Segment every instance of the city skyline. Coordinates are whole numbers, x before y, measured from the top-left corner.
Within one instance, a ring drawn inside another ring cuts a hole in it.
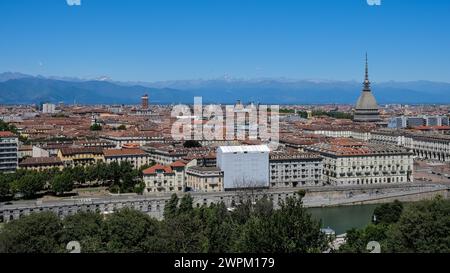
[[[0,30],[7,39],[0,46],[0,50],[3,54],[0,72],[9,71],[35,75],[88,78],[106,76],[118,81],[154,81],[229,78],[255,79],[261,78],[317,79],[360,82],[361,76],[360,69],[366,51],[371,57],[372,82],[425,80],[443,82],[449,82],[450,56],[446,50],[450,44],[450,38],[445,33],[450,20],[447,16],[450,6],[447,1],[409,1],[407,6],[403,1],[383,1],[380,6],[370,6],[364,0],[344,1],[284,1],[282,5],[271,1],[264,2],[248,1],[243,6],[237,1],[198,1],[194,2],[170,1],[146,3],[136,2],[131,5],[124,5],[119,1],[111,1],[107,4],[86,0],[79,5],[69,6],[65,0],[55,1],[1,1],[0,6]]]

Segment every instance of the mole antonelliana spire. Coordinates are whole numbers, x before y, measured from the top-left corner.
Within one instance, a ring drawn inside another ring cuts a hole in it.
[[[361,94],[356,104],[355,110],[354,121],[361,122],[373,122],[380,121],[378,105],[375,98],[372,93],[370,85],[369,76],[368,61],[367,52],[366,54],[365,75],[364,86]]]
[[[370,92],[371,91],[370,88],[369,74],[368,65],[368,57],[366,52],[366,60],[365,73],[364,90],[362,91],[366,91]]]

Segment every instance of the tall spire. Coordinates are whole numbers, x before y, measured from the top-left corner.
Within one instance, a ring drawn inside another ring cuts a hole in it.
[[[363,92],[364,91],[370,92],[371,91],[370,86],[369,75],[368,64],[368,60],[367,51],[366,53],[366,57],[365,72],[364,88]]]

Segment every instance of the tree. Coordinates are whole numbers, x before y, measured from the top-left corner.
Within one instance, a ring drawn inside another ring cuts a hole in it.
[[[15,134],[18,134],[18,131],[16,126],[12,124],[4,122],[3,120],[0,120],[0,131],[7,131],[11,132]]]
[[[204,235],[202,221],[197,211],[192,207],[193,201],[192,197],[189,195],[185,195],[181,200],[175,217],[169,217],[163,221],[163,227],[161,235],[165,246],[163,252],[176,253],[195,253],[204,252],[205,246],[207,240]]]
[[[147,215],[138,211],[126,208],[119,211],[107,217],[104,222],[103,233],[103,237],[106,244],[106,252],[117,252],[121,253],[126,252],[153,252],[158,251],[159,225],[157,220],[151,218]]]
[[[320,222],[313,220],[311,216],[303,206],[301,197],[291,197],[279,203],[281,208],[268,215],[262,217],[252,213],[250,220],[245,224],[237,247],[240,252],[261,253],[299,253],[320,252],[325,250],[328,246],[329,242],[325,234],[320,231]]]
[[[373,218],[375,223],[379,223],[390,224],[396,223],[399,219],[402,213],[403,209],[403,204],[397,200],[396,200],[392,203],[383,204],[381,205],[376,207],[374,211],[374,216]]]
[[[100,131],[102,130],[102,126],[100,124],[96,123],[90,126],[90,128],[91,131]]]
[[[84,184],[86,181],[86,173],[87,173],[86,169],[82,166],[75,166],[74,168],[68,169],[68,171],[67,178],[73,180],[71,181],[76,181],[80,184]]]
[[[407,205],[402,210],[399,202],[395,202],[389,206],[381,205],[376,209],[383,220],[378,221],[378,213],[377,215],[377,224],[371,224],[364,228],[358,230],[354,229],[347,232],[347,242],[339,250],[342,252],[367,252],[366,247],[370,241],[376,241],[380,243],[382,252],[391,252],[396,253],[400,252],[413,253],[450,253],[450,200],[444,200],[440,197],[430,201],[423,201]],[[399,211],[402,211],[400,217],[397,217]]]
[[[393,224],[388,232],[387,241],[387,251],[392,252],[421,253],[450,253],[450,200],[445,200],[439,197],[429,201],[424,201],[409,205],[402,214],[397,223]]]
[[[382,249],[385,249],[385,245],[384,241],[387,236],[386,234],[388,230],[389,226],[383,223],[377,224],[378,225],[372,224],[368,225],[365,229],[356,229],[354,228],[346,232],[346,243],[340,247],[339,251],[345,253],[368,253],[367,244],[372,241],[376,241],[382,244]]]
[[[165,204],[164,211],[164,218],[166,219],[171,218],[176,216],[178,209],[178,205],[179,199],[176,193],[173,193],[169,201]]]
[[[264,196],[264,197],[256,201],[254,208],[254,212],[256,216],[261,217],[269,217],[272,215],[273,211],[273,202],[266,196]]]
[[[117,130],[126,130],[127,129],[125,125],[123,124],[119,126],[118,125]]]
[[[66,244],[72,241],[78,241],[81,246],[81,251],[84,253],[95,252],[99,252],[103,250],[102,234],[103,220],[102,216],[98,213],[86,212],[80,212],[76,214],[68,216],[63,220],[63,224],[64,228],[61,236],[61,240],[62,244]]]
[[[19,193],[21,193],[25,196],[23,197],[28,199],[34,197],[38,192],[43,190],[45,185],[45,182],[39,174],[35,173],[27,173],[27,174],[21,177],[17,180],[13,182],[13,186],[14,192]]]
[[[4,200],[8,200],[6,199],[10,198],[11,192],[11,182],[10,182],[12,178],[11,175],[5,174],[0,174],[0,201]]]
[[[59,243],[62,230],[62,225],[60,220],[54,213],[48,212],[44,212],[42,213],[32,214],[13,221],[6,224],[5,225],[0,233],[0,253],[52,253],[61,252],[65,249]]]
[[[245,224],[251,216],[252,211],[253,207],[252,203],[250,199],[246,199],[241,203],[236,206],[235,209],[232,214],[232,217],[234,221],[241,225]]]
[[[233,246],[239,232],[239,225],[234,223],[224,203],[223,202],[218,204],[211,204],[209,208],[203,206],[200,211],[202,212],[200,220],[203,224],[203,232],[205,237],[204,252],[213,253],[229,253],[233,251]]]
[[[191,195],[189,194],[185,194],[180,201],[180,204],[178,210],[178,214],[189,214],[193,213],[194,209],[193,208],[193,199]]]
[[[72,191],[73,189],[74,183],[71,176],[70,175],[66,173],[62,173],[62,174],[57,175],[52,179],[51,183],[51,187],[52,189],[57,195]]]
[[[199,141],[193,140],[188,140],[184,142],[183,145],[186,148],[195,148],[202,147],[202,146]]]

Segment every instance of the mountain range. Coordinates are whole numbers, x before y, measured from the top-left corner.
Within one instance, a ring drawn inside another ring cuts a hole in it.
[[[329,103],[340,104],[354,104],[361,92],[362,83],[354,81],[308,80],[294,80],[281,78],[241,79],[222,78],[209,80],[188,80],[153,82],[122,82],[114,81],[107,77],[102,77],[91,79],[84,79],[65,77],[55,77],[33,76],[20,73],[7,72],[0,74],[0,104],[24,104],[48,102],[63,102],[69,104],[76,102],[82,104],[130,104],[139,103],[142,94],[149,94],[151,103],[161,104],[174,103],[193,103],[193,96],[203,96],[203,103],[234,103],[237,99],[246,102],[255,102],[271,104],[325,104]],[[372,89],[377,99],[380,104],[396,103],[413,104],[429,103],[436,104],[450,103],[450,83],[426,81],[398,82],[391,81],[372,84]]]

